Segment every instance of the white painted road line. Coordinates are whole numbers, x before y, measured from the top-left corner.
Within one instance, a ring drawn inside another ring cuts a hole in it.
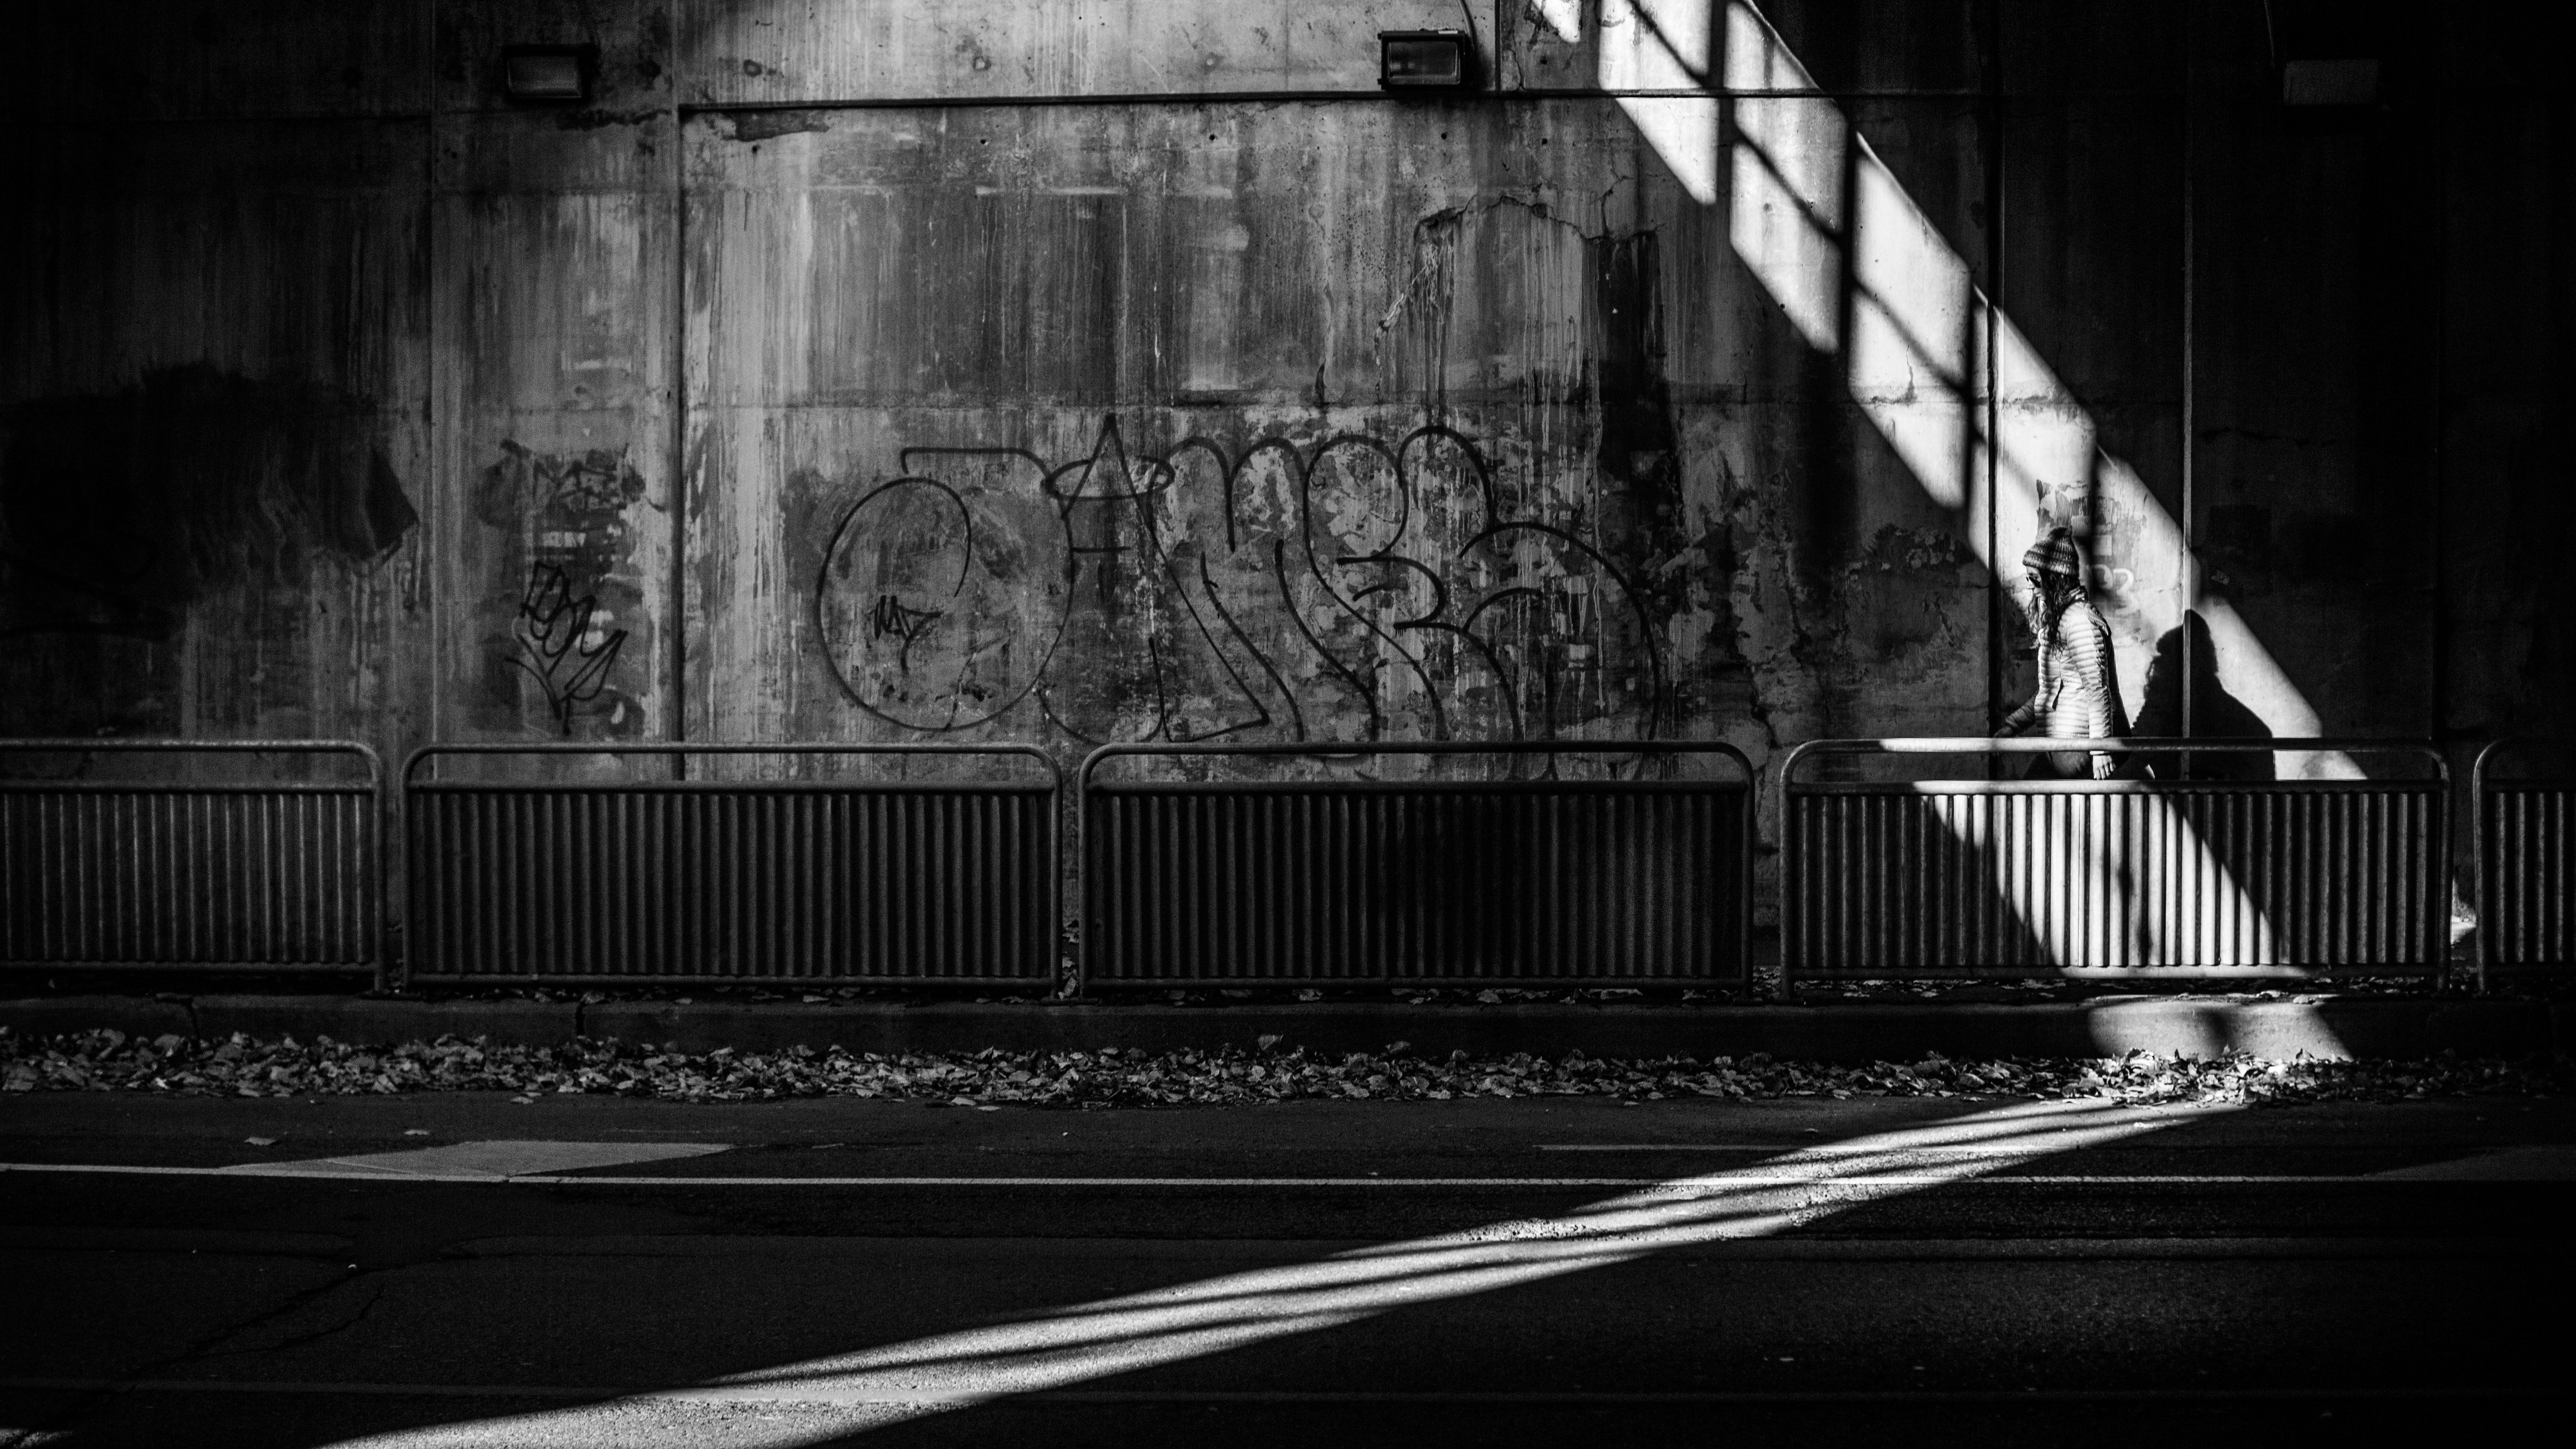
[[[2538,1144],[2485,1150],[2466,1156],[2372,1173],[2365,1180],[2395,1179],[2517,1181],[2576,1181],[2576,1145]],[[1578,1153],[1667,1153],[1798,1152],[1810,1160],[1832,1160],[1839,1150],[1831,1145],[1759,1144],[1615,1143],[1611,1144],[1535,1144],[1536,1151]],[[1944,1160],[1960,1154],[1975,1156],[1983,1149],[1974,1147],[1924,1147],[1914,1151],[1925,1160]],[[2304,1180],[2340,1180],[2320,1177]]]
[[[2395,1179],[2497,1182],[2576,1181],[2576,1146],[2551,1144],[2494,1149],[2466,1157],[2392,1170],[2384,1175]]]
[[[0,1173],[78,1174],[435,1183],[651,1187],[1034,1188],[1232,1189],[1365,1188],[1515,1189],[1654,1188],[1670,1180],[1656,1177],[1310,1177],[868,1176],[719,1176],[409,1173],[323,1170],[300,1164],[192,1167],[85,1164],[0,1163]],[[1964,1180],[1949,1174],[1882,1173],[1851,1175],[1728,1173],[1727,1182],[1748,1186],[1824,1186],[1844,1184],[1907,1188],[1984,1184],[2022,1186],[2275,1186],[2549,1183],[2572,1180],[2564,1173],[2499,1174],[2500,1169],[2448,1172],[2437,1169],[2464,1164],[2437,1164],[2370,1174],[2057,1174],[1984,1175]]]
[[[1114,1405],[1165,1403],[1314,1404],[1724,1404],[1886,1402],[1891,1403],[2027,1403],[2035,1401],[2242,1401],[2508,1399],[2563,1396],[2557,1386],[2423,1386],[2086,1389],[1624,1391],[1332,1390],[1044,1390],[1017,1397],[1022,1401]],[[314,1396],[599,1400],[651,1390],[628,1387],[485,1384],[477,1385],[315,1381],[145,1380],[50,1378],[0,1378],[0,1391],[86,1393],[185,1393]]]
[[[703,1156],[728,1150],[730,1143],[590,1142],[534,1140],[479,1140],[408,1150],[270,1163],[252,1162],[216,1170],[235,1175],[345,1178],[350,1176],[466,1180],[561,1172]]]
[[[1735,1144],[1667,1143],[1542,1143],[1533,1145],[1536,1151],[1573,1153],[1702,1152],[1778,1153],[1803,1150],[1818,1152],[1831,1150],[1816,1144],[1781,1143]]]
[[[479,1449],[502,1442],[572,1449],[711,1441],[720,1426],[727,1444],[764,1449],[837,1441],[853,1433],[994,1400],[1073,1389],[1087,1382],[1337,1327],[1385,1313],[1514,1287],[1710,1243],[1776,1237],[1849,1208],[2064,1152],[2105,1145],[2224,1110],[2108,1116],[2101,1109],[2075,1104],[2014,1107],[1844,1142],[1878,1149],[1874,1156],[1829,1163],[1789,1154],[1748,1173],[1721,1172],[1677,1179],[1549,1216],[1506,1219],[1460,1231],[1355,1249],[1307,1262],[1226,1273],[1160,1289],[1043,1310],[1035,1315],[741,1373],[682,1388],[485,1419],[398,1430],[339,1442],[340,1449]],[[1909,1148],[1988,1145],[1991,1155],[1918,1165]]]

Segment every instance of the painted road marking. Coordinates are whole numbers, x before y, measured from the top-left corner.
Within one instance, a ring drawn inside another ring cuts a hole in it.
[[[1884,1402],[1899,1403],[2025,1403],[2035,1401],[2201,1401],[2507,1399],[2560,1396],[2556,1385],[2426,1385],[2410,1387],[2373,1386],[2315,1387],[1899,1390],[1583,1391],[1373,1390],[1043,1390],[1013,1397],[1018,1401],[1120,1405],[1175,1402],[1220,1404],[1385,1403],[1408,1404],[1721,1404]],[[65,1378],[0,1378],[0,1391],[90,1393],[180,1393],[595,1400],[651,1391],[633,1386],[479,1385],[315,1381],[139,1380]]]
[[[450,1181],[516,1177],[702,1156],[729,1150],[730,1143],[590,1142],[527,1140],[481,1140],[408,1150],[269,1163],[243,1163],[212,1170],[223,1174],[268,1177],[317,1177],[343,1179],[352,1177],[419,1178]]]
[[[1196,1189],[1366,1188],[1517,1189],[1653,1188],[1670,1180],[1656,1177],[1200,1177],[969,1176],[719,1176],[397,1173],[374,1170],[329,1170],[297,1164],[198,1167],[0,1162],[0,1173],[86,1174],[482,1184],[683,1187],[1075,1188]],[[1727,1181],[1748,1186],[1828,1186],[1836,1184],[1907,1187],[1989,1184],[2020,1186],[2205,1186],[2400,1185],[2443,1183],[2556,1182],[2570,1180],[2564,1174],[2488,1175],[2402,1169],[2374,1174],[2069,1174],[1986,1175],[1964,1180],[1945,1174],[1884,1173],[1852,1175],[1729,1173]]]
[[[2576,1181],[2576,1145],[2528,1145],[2492,1150],[2457,1159],[2391,1170],[2383,1176],[2405,1180],[2483,1182]]]
[[[2100,1146],[2181,1122],[2186,1114],[2110,1116],[2085,1106],[2017,1107],[1844,1142],[1877,1147],[1875,1157],[1827,1162],[1787,1154],[1746,1175],[1724,1172],[1681,1178],[1549,1216],[1513,1218],[1450,1233],[1358,1248],[1309,1262],[1228,1273],[1155,1290],[1057,1307],[1023,1318],[772,1366],[679,1389],[341,1440],[342,1449],[478,1449],[498,1441],[585,1447],[702,1441],[719,1422],[729,1443],[785,1449],[980,1403],[1083,1386],[1085,1382],[1334,1328],[1386,1313],[1556,1278],[1703,1244],[1775,1237],[1854,1206],[1901,1195],[1900,1172],[1936,1186],[2061,1152]],[[1908,1148],[1975,1142],[1993,1148],[1991,1156],[1919,1164]]]
[[[1736,1152],[1771,1153],[1795,1151],[1826,1152],[1832,1149],[1827,1145],[1790,1143],[1726,1144],[1693,1143],[1534,1143],[1535,1150],[1546,1152]]]

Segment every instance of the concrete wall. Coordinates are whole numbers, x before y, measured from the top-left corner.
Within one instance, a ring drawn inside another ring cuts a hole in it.
[[[2028,686],[2014,562],[2046,514],[2088,534],[2130,715],[2176,729],[2188,672],[2202,731],[2476,736],[2564,719],[2576,666],[2558,560],[2574,505],[2556,419],[2569,387],[2571,134],[2517,6],[2388,11],[2386,105],[2330,115],[2280,107],[2261,5],[2031,0],[1723,0],[1474,0],[1491,84],[1463,100],[1390,100],[1374,88],[1377,29],[1460,24],[1453,0],[1085,0],[129,3],[20,19],[30,51],[0,224],[0,733],[352,734],[392,751],[439,739],[963,739],[1300,738],[1727,737],[1759,758],[1815,735],[1980,732]],[[510,107],[498,93],[501,45],[597,45],[597,95],[573,111]]]

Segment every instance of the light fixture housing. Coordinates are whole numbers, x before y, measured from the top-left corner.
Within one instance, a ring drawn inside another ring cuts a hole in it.
[[[2403,23],[2394,0],[2262,0],[2260,11],[2282,106],[2297,109],[2356,110],[2385,105],[2405,53],[2402,47],[2416,22],[2410,10]]]
[[[2342,107],[2375,105],[2379,101],[2381,64],[2377,58],[2333,58],[2329,59],[2295,59],[2285,62],[2281,70],[2283,104],[2294,107]]]
[[[502,50],[502,76],[504,93],[511,102],[523,104],[552,104],[577,103],[589,99],[596,70],[596,47],[581,45],[511,45]]]
[[[1473,89],[1477,80],[1477,60],[1474,38],[1467,31],[1443,29],[1380,31],[1381,57],[1380,85],[1385,90],[1455,92]]]

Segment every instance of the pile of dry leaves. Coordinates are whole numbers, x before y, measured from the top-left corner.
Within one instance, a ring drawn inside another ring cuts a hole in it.
[[[1400,1041],[1375,1054],[1324,1057],[1265,1038],[1258,1050],[1119,1051],[882,1056],[839,1049],[692,1053],[580,1038],[552,1047],[508,1046],[450,1036],[386,1047],[315,1040],[132,1038],[113,1030],[34,1038],[0,1027],[0,1091],[120,1090],[253,1097],[467,1090],[607,1094],[689,1101],[737,1101],[837,1095],[943,1101],[963,1105],[1117,1106],[1238,1105],[1313,1099],[1444,1100],[1465,1097],[1600,1095],[1631,1099],[1916,1096],[2110,1097],[2134,1102],[2213,1101],[2407,1100],[2473,1094],[2548,1095],[2576,1084],[2570,1064],[2446,1058],[2411,1062],[2276,1061],[2243,1056],[1955,1061],[1939,1058],[1851,1067],[1774,1060],[1767,1056],[1609,1060],[1581,1055],[1425,1058]]]

